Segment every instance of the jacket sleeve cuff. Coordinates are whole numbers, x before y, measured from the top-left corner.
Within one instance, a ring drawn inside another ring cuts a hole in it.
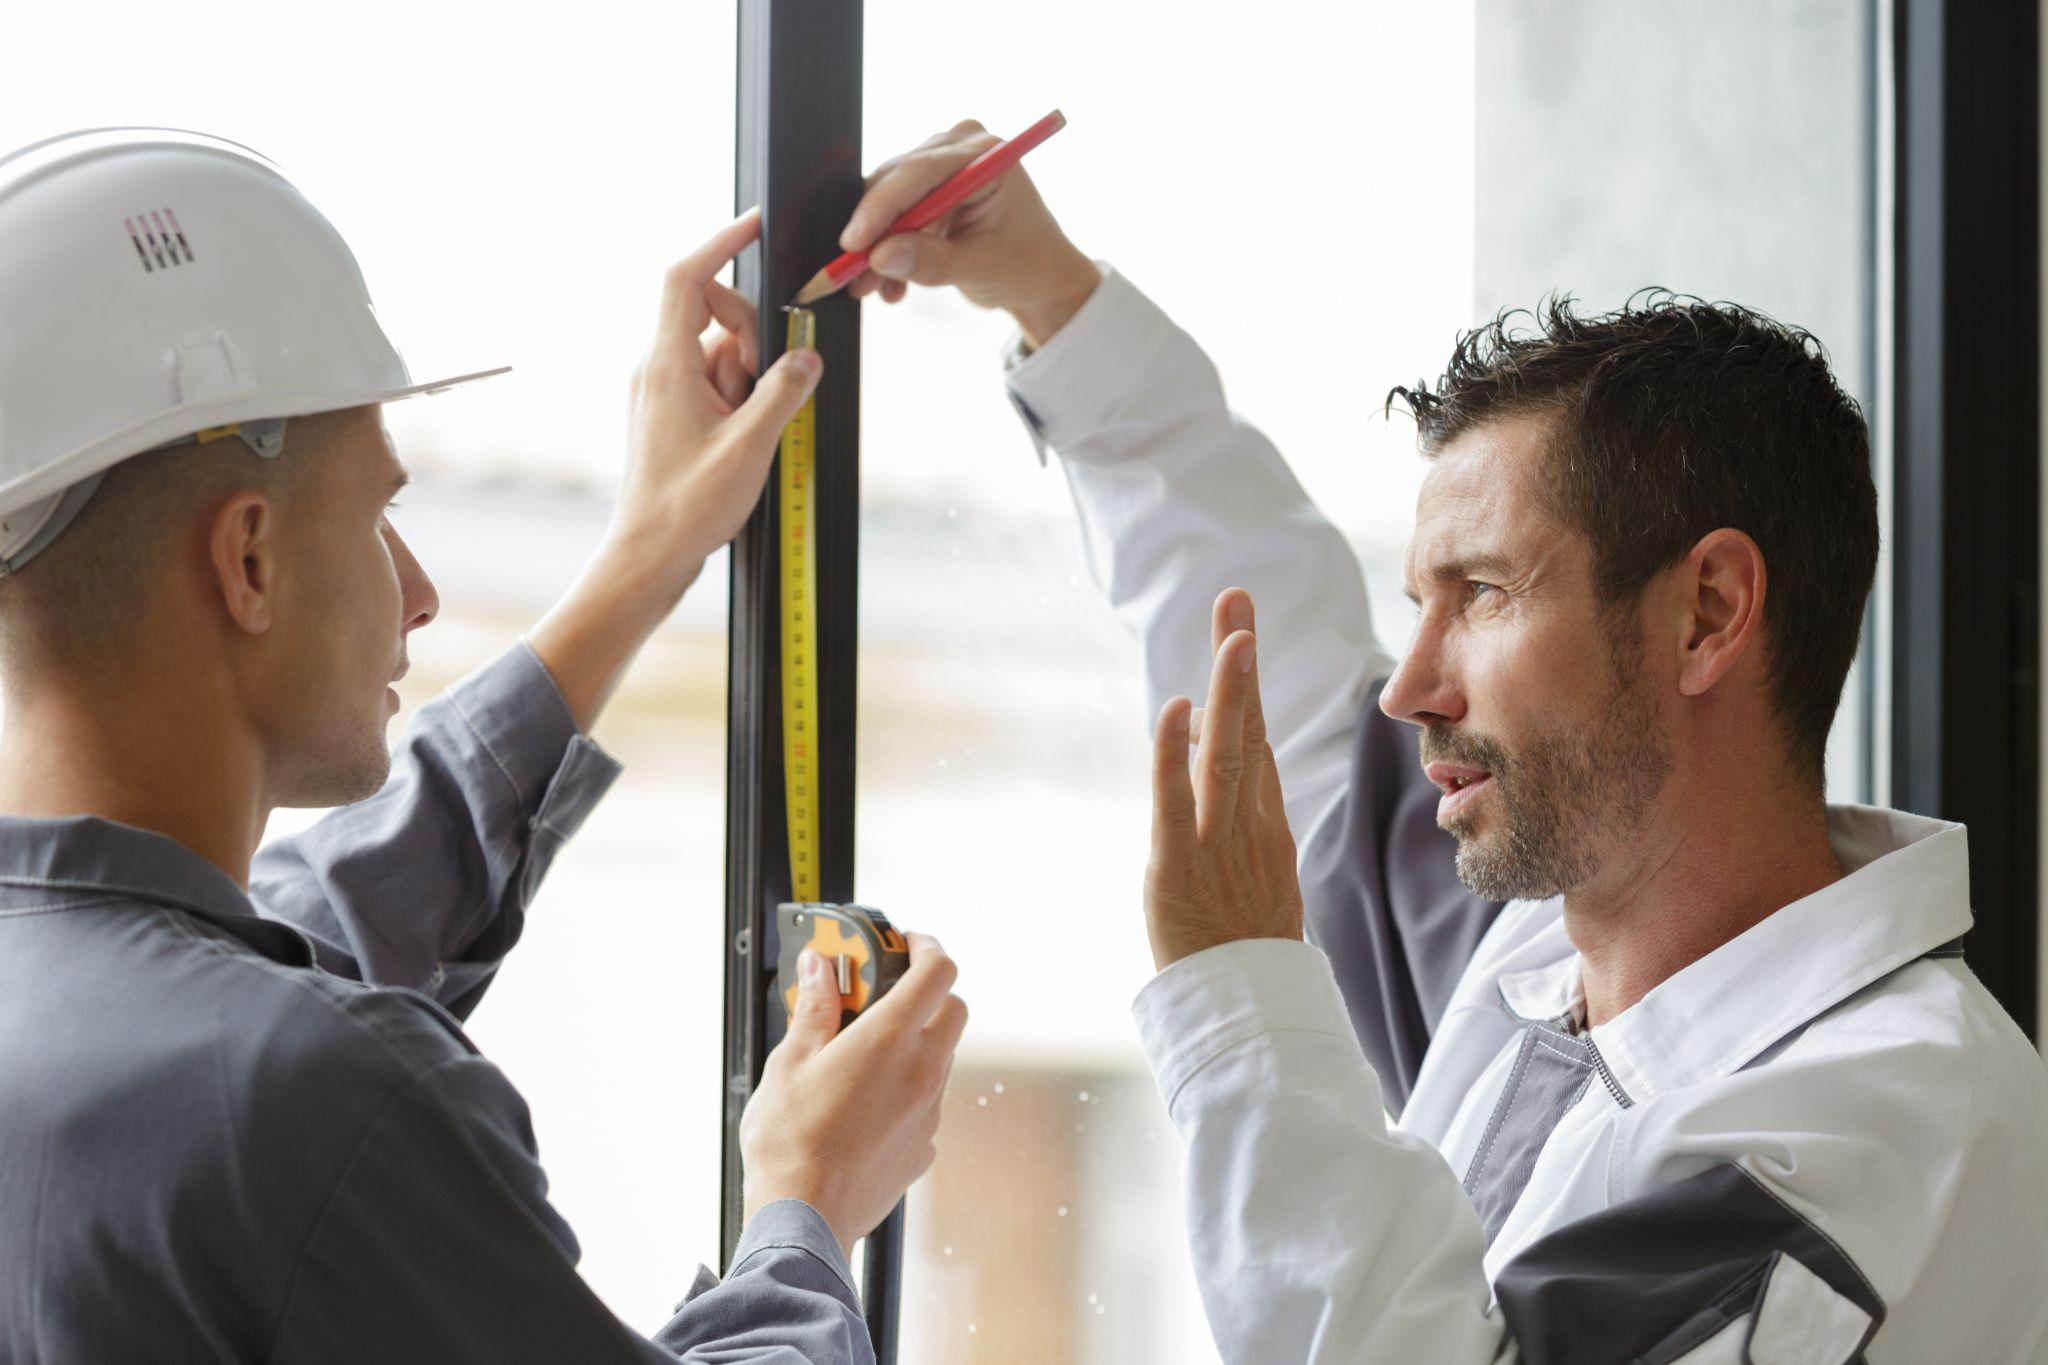
[[[1321,951],[1296,939],[1261,938],[1235,941],[1209,948],[1169,965],[1141,990],[1133,1006],[1141,1041],[1170,1114],[1182,1089],[1215,1058],[1263,1036],[1284,1032],[1321,1033],[1340,1039],[1356,1051],[1357,1041],[1328,960]]]
[[[546,667],[523,639],[447,690],[447,699],[512,788],[519,809],[532,813],[531,827],[565,838],[573,834],[618,776],[621,766],[594,742],[577,731],[573,716]]]
[[[860,1305],[849,1267],[837,1239],[821,1213],[797,1199],[782,1199],[766,1205],[748,1222],[735,1249],[727,1281],[740,1274],[751,1257],[777,1248],[798,1250],[810,1254],[828,1269],[844,1292],[844,1304],[858,1316]]]
[[[1009,398],[1024,420],[1043,459],[1047,448],[1066,450],[1083,431],[1099,430],[1127,399],[1134,376],[1145,374],[1153,359],[1182,334],[1169,317],[1114,268],[1097,261],[1103,280],[1079,310],[1043,347],[1030,352],[1016,336],[1005,355]]]

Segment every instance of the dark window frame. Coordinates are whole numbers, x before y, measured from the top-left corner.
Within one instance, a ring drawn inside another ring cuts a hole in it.
[[[737,263],[736,286],[760,311],[758,360],[765,371],[785,350],[780,309],[812,274],[838,253],[837,236],[862,193],[862,0],[738,0],[735,209],[762,208],[762,237]],[[780,1012],[767,1004],[777,956],[774,908],[790,897],[780,724],[776,501],[774,481],[732,547],[728,671],[726,995],[721,1263],[729,1266],[744,1221],[739,1125],[741,1114],[781,1029]],[[816,306],[817,341],[827,365],[815,395],[818,447],[813,493],[820,750],[824,766],[820,818],[820,893],[827,901],[853,901],[859,503],[859,315],[857,302],[842,293]],[[903,1210],[902,1205],[864,1241],[861,1297],[879,1363],[890,1365],[896,1354]]]
[[[2039,14],[2033,5],[1983,5],[1964,0],[1894,0],[1895,185],[1893,449],[1892,805],[1967,824],[1973,927],[1967,951],[1972,969],[2030,1036],[2036,1034],[2039,985],[2038,823],[2040,419]]]

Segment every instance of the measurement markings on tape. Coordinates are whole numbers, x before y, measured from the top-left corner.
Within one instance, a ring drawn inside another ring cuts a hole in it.
[[[792,900],[812,903],[820,899],[819,829],[822,753],[818,700],[815,530],[813,495],[816,455],[815,397],[808,397],[783,432],[778,463],[780,550],[779,595],[782,733]],[[809,309],[787,308],[786,350],[815,347],[815,316]]]

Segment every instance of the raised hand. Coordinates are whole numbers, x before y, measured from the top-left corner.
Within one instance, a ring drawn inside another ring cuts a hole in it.
[[[1172,698],[1162,709],[1154,739],[1152,847],[1145,880],[1145,909],[1155,965],[1160,968],[1207,948],[1248,937],[1302,938],[1303,911],[1296,870],[1295,844],[1286,823],[1280,785],[1259,700],[1253,606],[1249,593],[1233,588],[1218,597],[1212,617],[1213,668],[1206,706],[1196,713],[1186,697]]]
[[[630,539],[692,578],[705,559],[735,536],[760,497],[783,428],[813,388],[822,372],[822,361],[814,350],[788,351],[758,381],[754,381],[756,317],[751,303],[716,278],[739,252],[759,237],[760,213],[752,209],[668,269],[654,339],[632,378],[628,452],[613,536]],[[719,325],[707,344],[704,336],[714,321]]]

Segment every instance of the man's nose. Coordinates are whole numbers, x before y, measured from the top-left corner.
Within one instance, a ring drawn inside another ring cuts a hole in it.
[[[1424,727],[1461,720],[1464,710],[1462,692],[1453,681],[1437,642],[1425,626],[1382,690],[1379,700],[1380,709],[1391,718]]]
[[[407,633],[429,623],[437,616],[440,604],[434,584],[403,539],[394,529],[389,531],[392,553],[399,575],[401,586],[402,629]]]

